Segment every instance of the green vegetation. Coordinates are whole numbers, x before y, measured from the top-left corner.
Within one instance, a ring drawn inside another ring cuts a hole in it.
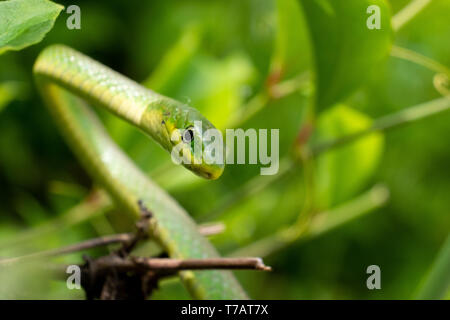
[[[209,239],[224,256],[261,256],[273,272],[239,271],[234,272],[251,298],[292,299],[411,299],[415,298],[442,299],[449,297],[450,170],[449,165],[450,110],[449,83],[450,49],[449,0],[396,0],[289,0],[139,1],[77,2],[81,9],[81,30],[66,28],[68,1],[12,0],[0,2],[0,257],[14,257],[70,245],[95,237],[131,231],[135,221],[111,203],[111,197],[101,192],[67,147],[35,88],[31,69],[39,53],[50,44],[61,43],[74,48],[158,92],[194,106],[218,128],[280,128],[280,171],[274,176],[259,176],[260,165],[227,165],[223,176],[215,181],[207,181],[172,163],[168,154],[131,125],[102,110],[96,110],[116,143],[148,176],[183,206],[198,223],[223,222],[227,229]],[[34,262],[0,267],[0,298],[84,298],[81,290],[68,290],[64,281],[54,279]],[[163,282],[151,299],[187,298],[188,294],[177,277]],[[367,290],[367,266],[380,265],[382,290]],[[380,29],[369,29],[366,24],[370,4],[380,7]],[[55,264],[81,263],[81,252],[52,258]],[[93,256],[106,255],[112,246],[85,251]],[[138,252],[161,252],[151,240],[147,249]]]

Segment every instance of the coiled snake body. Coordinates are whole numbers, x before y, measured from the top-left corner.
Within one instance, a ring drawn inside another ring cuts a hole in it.
[[[54,45],[45,49],[39,56],[34,66],[34,76],[39,90],[55,119],[63,135],[91,177],[104,188],[120,206],[137,218],[141,215],[139,201],[153,213],[156,221],[152,228],[152,235],[168,253],[173,258],[199,258],[218,257],[217,252],[209,242],[198,233],[196,225],[181,206],[156,185],[141,171],[132,162],[109,137],[104,128],[86,102],[105,108],[118,116],[135,125],[149,135],[164,148],[170,152],[176,143],[186,143],[185,148],[191,157],[196,157],[192,151],[190,141],[183,142],[183,133],[175,142],[171,139],[175,130],[188,130],[192,140],[199,139],[204,151],[207,142],[202,140],[194,125],[194,121],[201,121],[204,130],[215,127],[196,110],[145,88],[105,66],[74,50],[61,45]],[[214,270],[197,272],[185,271],[179,273],[182,280],[194,298],[209,299],[245,299],[247,296],[231,272]],[[222,173],[224,165],[193,161],[185,166],[195,173],[206,178],[216,179]]]

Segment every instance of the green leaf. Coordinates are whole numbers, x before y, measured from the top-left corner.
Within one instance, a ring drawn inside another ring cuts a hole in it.
[[[372,71],[379,67],[380,62],[387,56],[390,48],[392,31],[390,23],[391,17],[387,2],[383,0],[299,0],[303,6],[308,23],[313,50],[313,56],[315,60],[316,106],[319,111],[344,99],[368,79]],[[373,4],[380,8],[380,21],[381,29],[370,30],[367,26],[367,21],[372,14],[367,13],[367,8]]]
[[[277,0],[277,32],[274,56],[272,60],[272,73],[279,73],[288,78],[296,75],[305,70],[310,64],[311,55],[309,45],[309,38],[306,21],[300,6],[296,0]]]
[[[0,54],[9,50],[20,50],[26,47],[41,41],[45,35],[52,27],[63,6],[54,3],[46,0],[10,0],[0,2]]]
[[[320,209],[328,208],[341,203],[349,199],[364,187],[368,180],[373,174],[379,162],[382,153],[384,140],[382,133],[373,133],[352,143],[330,151],[321,155],[318,159],[316,165],[316,194]],[[337,105],[322,114],[318,119],[317,136],[313,137],[319,141],[328,141],[368,128],[371,124],[372,120],[365,115],[344,105]]]

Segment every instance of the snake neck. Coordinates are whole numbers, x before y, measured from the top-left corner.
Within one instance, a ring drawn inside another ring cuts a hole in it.
[[[34,66],[34,73],[42,79],[53,82],[70,91],[91,103],[99,107],[107,109],[121,118],[135,125],[139,126],[142,117],[150,104],[161,99],[160,95],[150,90],[139,85],[139,84],[83,54],[63,45],[53,45],[44,50],[39,56]]]

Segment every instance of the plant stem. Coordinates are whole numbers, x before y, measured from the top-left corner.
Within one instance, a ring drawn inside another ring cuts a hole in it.
[[[211,236],[219,234],[224,232],[226,228],[226,226],[222,223],[210,223],[206,224],[200,225],[198,227],[199,234],[200,233],[204,236]]]
[[[311,147],[311,156],[317,156],[332,149],[355,141],[371,133],[395,128],[419,120],[424,119],[428,117],[450,109],[450,97],[444,97],[404,109],[396,113],[382,117],[374,121],[371,127],[352,134],[329,141],[321,142],[316,145]],[[280,161],[280,169],[277,175],[267,177],[259,176],[254,177],[237,190],[229,195],[214,209],[209,213],[199,218],[203,221],[215,219],[222,213],[248,197],[259,192],[285,176],[299,164],[287,157]]]
[[[144,267],[150,270],[162,270],[166,271],[169,270],[173,271],[184,270],[196,270],[219,269],[250,269],[264,271],[271,271],[271,268],[264,264],[261,258],[220,258],[198,259],[181,259],[159,258],[146,258],[138,257],[131,260],[124,260],[123,262],[125,266],[135,267],[137,265],[140,267]]]
[[[368,128],[343,137],[341,137],[331,141],[320,143],[312,147],[312,154],[316,156],[331,149],[354,141],[374,132],[383,131],[394,128],[422,119],[438,114],[449,109],[450,109],[450,97],[448,96],[437,99],[404,109],[396,113],[382,117],[374,121],[372,125]]]
[[[37,252],[22,256],[18,257],[8,258],[4,259],[0,259],[0,265],[8,265],[21,262],[28,260],[34,259],[38,259],[55,256],[72,253],[97,247],[117,243],[122,243],[132,240],[133,234],[129,233],[119,234],[115,235],[107,236],[91,239],[72,245],[61,248]]]
[[[271,254],[280,250],[298,240],[305,240],[313,238],[335,229],[345,224],[379,208],[387,202],[389,195],[388,189],[383,186],[377,185],[367,192],[350,201],[331,210],[320,213],[315,216],[307,223],[298,223],[280,230],[273,235],[262,239],[234,252],[229,255],[235,257],[253,255],[262,257],[266,257]]]
[[[393,30],[397,32],[405,25],[410,21],[428,5],[431,3],[431,0],[413,0],[407,5],[399,12],[392,18],[392,26]]]
[[[260,111],[273,99],[280,99],[290,95],[298,91],[303,90],[307,91],[310,84],[310,77],[308,72],[305,72],[274,85],[269,88],[265,88],[248,101],[246,105],[238,109],[228,122],[227,127],[230,128],[236,128],[244,123]]]
[[[202,221],[208,221],[212,220],[216,218],[222,213],[227,210],[231,208],[242,200],[247,198],[261,191],[275,182],[279,180],[286,175],[290,171],[295,168],[294,162],[288,157],[281,159],[277,175],[263,176],[258,175],[248,181],[239,188],[224,198],[216,208],[209,212],[203,215],[199,218]]]
[[[450,234],[449,234],[440,251],[423,285],[422,285],[416,298],[421,300],[428,299],[443,299],[448,291],[450,287]]]
[[[307,231],[304,236],[304,239],[316,237],[358,218],[386,204],[389,198],[389,191],[385,185],[376,185],[367,192],[345,204],[319,214],[314,217],[309,226]]]
[[[268,94],[264,90],[250,99],[246,105],[241,107],[240,109],[236,110],[235,114],[233,114],[228,122],[227,127],[230,128],[234,128],[244,123],[254,115],[264,108],[268,103],[270,99]]]
[[[450,83],[449,76],[446,75],[441,73],[442,74],[436,74],[433,79],[433,84],[436,90],[443,96],[448,96],[450,95],[450,91],[449,87]]]
[[[95,190],[80,203],[58,217],[42,225],[29,230],[26,230],[18,234],[13,238],[0,243],[0,250],[8,248],[22,244],[26,242],[30,242],[53,232],[57,232],[74,225],[81,223],[106,212],[111,209],[113,205],[108,195],[103,191],[99,190]]]
[[[430,70],[434,71],[438,73],[443,73],[450,76],[450,69],[444,65],[436,61],[414,51],[401,47],[397,46],[393,46],[391,50],[391,56],[412,62],[422,66]]]
[[[112,235],[104,236],[87,240],[76,244],[56,249],[52,249],[33,253],[17,257],[0,259],[0,265],[5,265],[23,261],[25,260],[42,258],[56,256],[85,250],[117,243],[125,243],[130,241],[134,238],[132,233],[121,233]],[[215,235],[224,231],[225,227],[222,223],[208,223],[210,224],[199,225],[198,229],[201,234],[205,236],[210,236]]]

